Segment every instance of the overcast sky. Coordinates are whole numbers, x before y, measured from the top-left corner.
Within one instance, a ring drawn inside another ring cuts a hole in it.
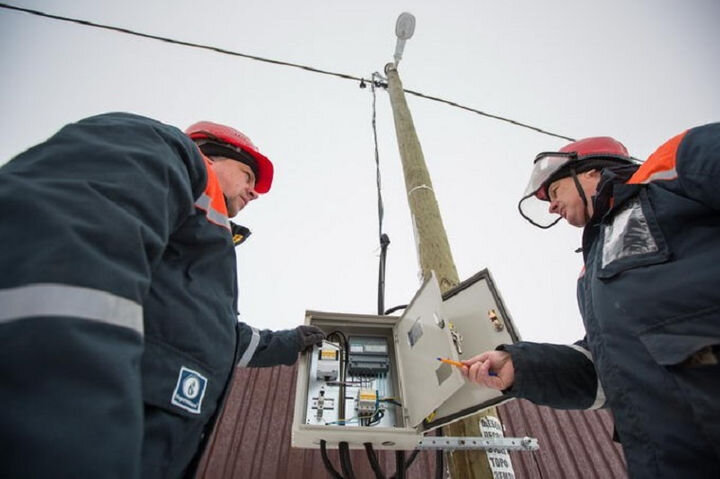
[[[609,134],[624,142],[634,156],[644,159],[667,139],[687,128],[720,119],[720,3],[716,0],[495,1],[479,0],[252,1],[127,0],[120,2],[29,0],[10,4],[368,78],[393,58],[395,20],[403,10],[415,14],[416,34],[407,43],[399,71],[405,87],[576,138]],[[0,9],[0,52],[3,68],[0,78],[0,164],[47,137],[68,122],[106,111],[132,111],[183,128],[200,119],[227,123],[246,133],[275,164],[276,176],[272,191],[238,214],[236,221],[253,229],[253,237],[238,249],[240,307],[244,322],[277,330],[302,323],[305,309],[375,314],[379,247],[371,93],[354,82]],[[488,267],[524,340],[569,343],[584,335],[575,300],[575,281],[582,265],[579,230],[562,224],[544,232],[521,219],[516,209],[536,152],[561,148],[565,141],[410,95],[408,98],[461,280]],[[417,257],[388,96],[378,90],[377,117],[386,232],[390,237],[387,270],[386,307],[407,303],[419,287]]]

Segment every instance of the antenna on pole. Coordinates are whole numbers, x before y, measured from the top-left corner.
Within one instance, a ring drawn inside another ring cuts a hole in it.
[[[394,61],[396,68],[401,59],[406,40],[413,36],[415,27],[415,16],[408,12],[403,12],[398,16],[396,23],[395,31],[397,38],[396,46],[394,56]]]

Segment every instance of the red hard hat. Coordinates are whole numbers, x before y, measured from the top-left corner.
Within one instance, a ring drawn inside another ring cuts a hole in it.
[[[625,146],[620,142],[610,137],[592,137],[573,142],[560,149],[560,152],[568,153],[572,152],[578,154],[578,161],[588,156],[617,157],[624,159],[629,159],[629,154]]]
[[[542,228],[547,228],[558,222],[561,217],[547,212],[547,188],[552,182],[571,175],[572,170],[578,173],[592,169],[601,169],[609,166],[621,164],[633,164],[637,161],[631,157],[623,144],[610,137],[592,137],[573,142],[563,147],[557,152],[546,152],[538,154],[535,158],[530,180],[518,205],[521,215],[533,224]]]
[[[255,161],[257,167],[255,189],[256,193],[265,193],[269,191],[271,187],[273,178],[274,168],[272,163],[267,157],[260,153],[258,149],[246,135],[231,127],[207,121],[200,121],[187,128],[185,132],[191,139],[196,140],[205,139],[227,144],[236,147],[250,155]]]

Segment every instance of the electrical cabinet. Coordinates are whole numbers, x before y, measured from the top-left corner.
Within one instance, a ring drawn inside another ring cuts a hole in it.
[[[311,311],[306,312],[305,323],[320,327],[327,334],[327,340],[299,359],[292,436],[292,447],[317,448],[323,439],[331,449],[344,441],[352,448],[363,448],[364,443],[371,443],[375,449],[414,449],[424,433],[505,401],[500,392],[468,382],[458,368],[436,360],[440,357],[456,360],[466,359],[497,346],[518,341],[519,337],[488,271],[484,270],[442,295],[434,274],[425,282],[401,316],[381,316]]]

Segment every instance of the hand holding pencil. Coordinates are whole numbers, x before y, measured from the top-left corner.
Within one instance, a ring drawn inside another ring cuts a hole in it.
[[[436,357],[437,360],[447,364],[455,366],[461,369],[466,368],[466,365],[461,362],[446,358]],[[496,376],[498,375],[494,371],[490,371],[487,373],[491,376]]]
[[[471,381],[490,388],[502,391],[511,387],[514,382],[514,367],[510,354],[504,351],[488,351],[458,363],[462,365],[462,373]]]

